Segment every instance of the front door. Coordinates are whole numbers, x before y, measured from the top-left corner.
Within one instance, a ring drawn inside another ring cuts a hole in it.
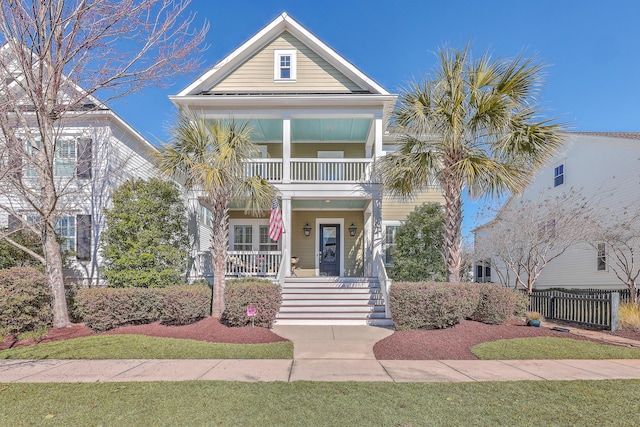
[[[321,276],[340,276],[340,261],[341,257],[340,250],[340,224],[320,224],[320,253],[319,272]]]

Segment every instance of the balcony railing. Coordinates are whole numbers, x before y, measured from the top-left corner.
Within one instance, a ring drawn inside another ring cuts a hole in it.
[[[249,176],[258,175],[271,182],[314,182],[318,183],[331,182],[348,183],[369,182],[371,178],[371,170],[372,160],[364,158],[360,159],[325,159],[310,158],[304,159],[298,158],[289,160],[289,177],[283,173],[285,166],[282,159],[253,159],[245,162],[245,174]]]
[[[252,159],[245,162],[245,176],[260,176],[268,181],[277,182],[282,181],[282,159]]]
[[[369,181],[371,160],[366,159],[291,159],[291,182],[364,182]]]

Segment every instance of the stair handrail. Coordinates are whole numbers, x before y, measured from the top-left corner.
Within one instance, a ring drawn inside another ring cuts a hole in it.
[[[379,254],[377,254],[374,259],[375,267],[376,267],[374,271],[377,271],[377,275],[382,293],[384,302],[385,312],[385,317],[389,319],[391,318],[391,314],[389,304],[389,293],[392,283],[392,279],[389,278],[386,269],[382,256]]]
[[[282,253],[282,257],[276,278],[277,283],[279,283],[282,289],[284,285],[286,276],[287,276],[287,271],[290,271],[290,263],[291,261],[289,257],[289,249],[283,249]]]

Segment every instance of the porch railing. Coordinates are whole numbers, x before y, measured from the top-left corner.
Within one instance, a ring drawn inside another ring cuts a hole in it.
[[[392,283],[392,280],[388,277],[385,265],[383,256],[381,254],[377,254],[375,258],[375,268],[377,271],[377,275],[380,285],[381,290],[383,295],[385,307],[385,318],[391,318],[391,314],[389,304],[389,294]]]
[[[247,276],[268,277],[276,277],[280,268],[282,257],[281,251],[228,251],[225,275],[228,276],[243,277]]]

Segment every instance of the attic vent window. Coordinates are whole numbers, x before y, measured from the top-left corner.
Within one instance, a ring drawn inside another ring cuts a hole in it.
[[[279,82],[295,82],[296,78],[296,50],[274,50],[274,81]]]

